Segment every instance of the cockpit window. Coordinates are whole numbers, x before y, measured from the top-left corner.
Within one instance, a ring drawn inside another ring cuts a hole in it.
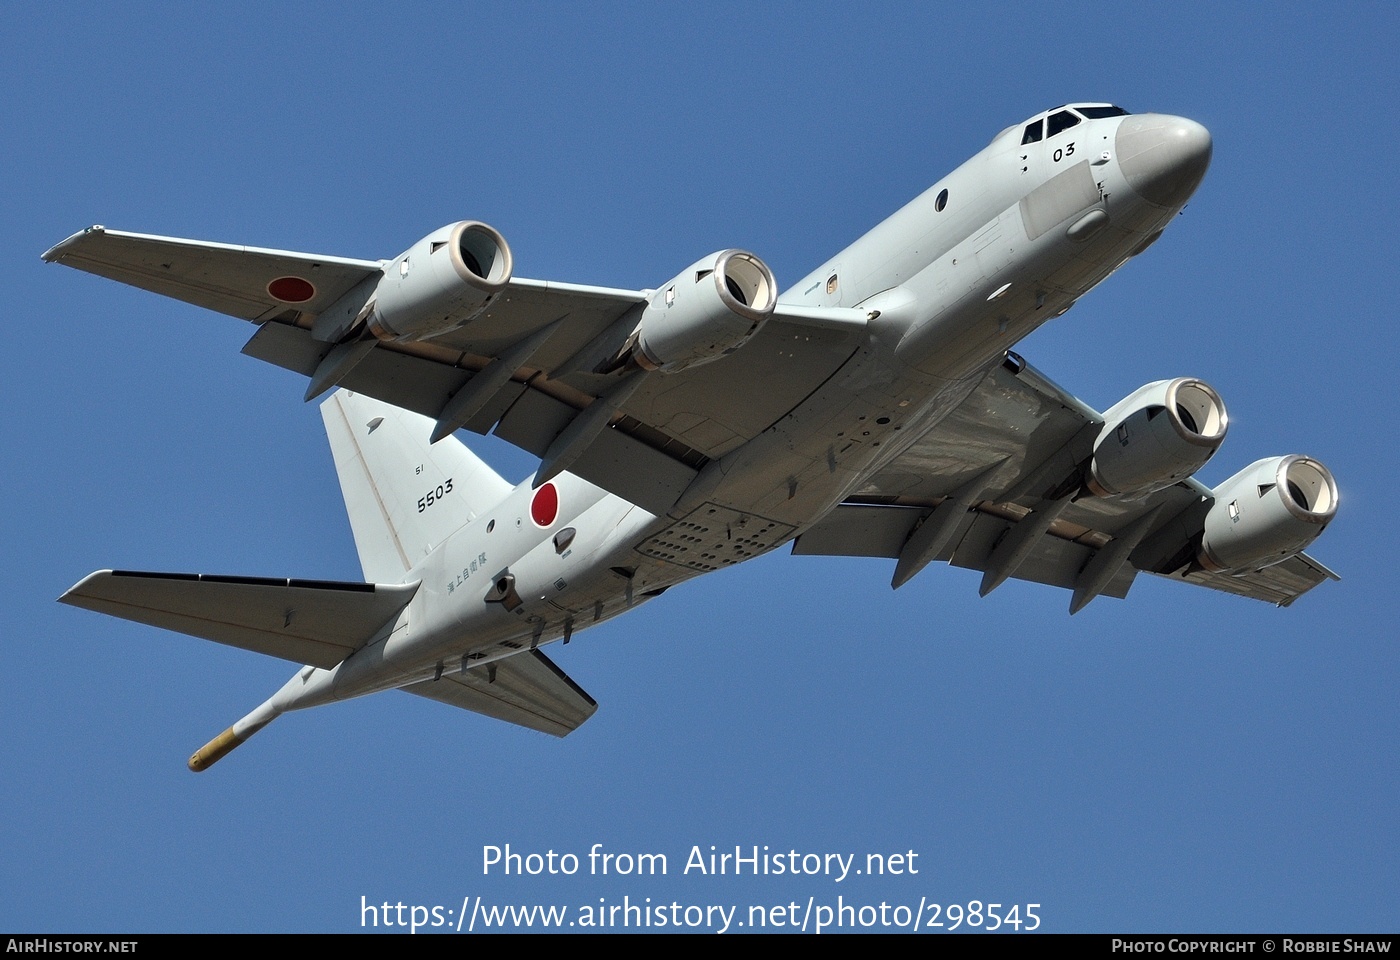
[[[1086,106],[1084,107],[1076,107],[1075,110],[1087,119],[1097,119],[1118,116],[1128,115],[1128,111],[1116,106]]]
[[[1038,119],[1027,125],[1021,142],[1023,145],[1038,142],[1042,139],[1043,121]]]
[[[1047,139],[1081,122],[1079,117],[1066,110],[1051,115],[1048,119]]]

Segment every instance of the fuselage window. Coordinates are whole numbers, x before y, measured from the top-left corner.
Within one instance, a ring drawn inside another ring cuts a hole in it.
[[[1047,139],[1081,122],[1079,117],[1068,111],[1062,111],[1052,115],[1048,119]]]
[[[946,207],[948,199],[948,189],[943,189],[938,195],[935,202],[935,208],[936,212],[942,212]]]
[[[1022,142],[1023,145],[1040,141],[1042,138],[1043,124],[1043,120],[1036,120],[1028,125],[1025,129]]]

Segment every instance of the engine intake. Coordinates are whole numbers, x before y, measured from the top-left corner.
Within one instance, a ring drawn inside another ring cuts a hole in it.
[[[457,329],[475,317],[510,281],[513,265],[510,249],[502,235],[486,224],[475,221],[461,221],[433,232],[388,264],[374,294],[368,323],[370,332],[380,340],[407,341],[426,340]]]
[[[1337,511],[1338,495],[1334,477],[1322,463],[1306,456],[1291,455],[1257,461],[1217,487],[1213,492],[1214,501],[1205,518],[1198,563],[1212,571],[1242,571],[1266,567],[1296,555],[1320,535]]]
[[[754,336],[772,314],[777,300],[777,285],[770,268],[758,257],[742,250],[723,250],[696,262],[652,295],[635,332],[636,341],[631,357],[644,369],[672,372],[713,361],[737,349]]]
[[[1146,384],[1105,413],[1105,425],[1097,436],[1085,483],[1098,496],[1140,497],[1161,490],[1192,475],[1211,458],[1223,441],[1228,427],[1228,414],[1217,392],[1203,381],[1189,377]]]

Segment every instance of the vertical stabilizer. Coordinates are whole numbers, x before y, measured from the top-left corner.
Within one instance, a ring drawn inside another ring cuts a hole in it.
[[[468,522],[503,500],[513,487],[452,436],[430,445],[434,421],[363,395],[340,389],[321,404],[321,410],[365,579],[370,582],[397,583],[439,543]]]

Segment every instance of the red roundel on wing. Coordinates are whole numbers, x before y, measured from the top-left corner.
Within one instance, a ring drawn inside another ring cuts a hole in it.
[[[315,287],[308,281],[299,277],[291,276],[285,276],[272,280],[267,287],[268,293],[273,297],[283,302],[300,303],[308,301],[314,297],[316,293]]]
[[[534,523],[538,526],[548,528],[558,516],[559,499],[557,490],[552,483],[546,483],[535,492],[531,504],[531,516]]]

